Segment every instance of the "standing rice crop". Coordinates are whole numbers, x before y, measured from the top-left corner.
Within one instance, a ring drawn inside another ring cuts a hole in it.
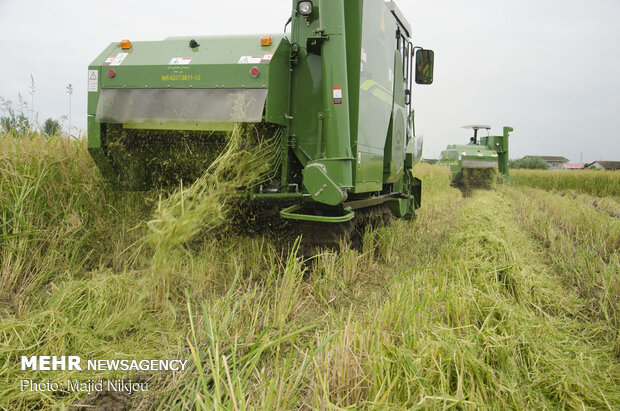
[[[598,171],[594,170],[572,171],[511,170],[511,181],[513,185],[534,187],[552,191],[565,191],[570,190],[582,193],[598,196],[620,196],[620,171]]]

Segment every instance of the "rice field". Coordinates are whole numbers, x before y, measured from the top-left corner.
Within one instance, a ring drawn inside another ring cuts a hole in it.
[[[612,196],[617,198],[620,197],[620,171],[588,170],[583,170],[575,171],[571,170],[557,171],[548,171],[519,169],[510,171],[512,184],[519,186],[525,186],[534,187],[559,192],[571,191],[601,197]]]
[[[295,241],[285,247],[267,235],[191,233],[191,241],[175,241],[175,232],[166,227],[166,248],[153,239],[153,222],[162,221],[162,210],[175,210],[174,222],[185,221],[165,192],[131,193],[114,191],[104,184],[88,155],[85,141],[22,139],[0,137],[0,408],[15,410],[56,408],[165,409],[320,409],[620,409],[620,216],[617,174],[578,174],[551,173],[553,181],[534,172],[512,172],[512,184],[473,192],[468,198],[450,186],[450,171],[440,166],[417,165],[413,173],[423,180],[423,205],[414,221],[394,220],[390,226],[365,233],[360,249],[319,250],[313,255],[304,255]],[[86,358],[117,359],[187,359],[188,368],[179,372],[65,371],[21,371],[20,358],[25,355],[76,355]],[[20,390],[21,379],[66,384],[67,379],[94,380],[117,378],[149,383],[149,392],[124,393]],[[594,179],[608,179],[593,191]]]

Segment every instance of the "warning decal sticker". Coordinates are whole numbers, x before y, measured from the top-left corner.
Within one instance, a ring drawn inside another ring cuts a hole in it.
[[[98,70],[88,70],[88,92],[97,92],[98,90]]]
[[[193,58],[183,57],[179,57],[175,58],[172,58],[171,61],[167,64],[172,65],[183,65],[191,63],[192,59]]]
[[[128,53],[120,53],[115,56],[111,57],[108,57],[108,59],[106,59],[106,62],[111,59],[112,59],[108,65],[113,66],[119,66],[124,60],[127,57]]]
[[[237,64],[269,64],[271,61],[274,55],[274,53],[266,53],[262,56],[241,56]]]
[[[260,64],[263,59],[263,56],[243,56],[239,58],[238,64]]]
[[[333,87],[333,101],[334,105],[339,105],[343,104],[343,94],[342,87]]]
[[[261,61],[262,64],[269,64],[271,60],[273,57],[274,53],[266,53],[263,57]]]

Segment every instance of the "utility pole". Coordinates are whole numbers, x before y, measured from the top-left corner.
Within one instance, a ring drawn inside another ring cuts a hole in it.
[[[69,112],[68,116],[69,122],[69,137],[71,137],[71,99],[73,91],[73,87],[71,83],[69,83],[66,87],[66,91],[69,95]]]

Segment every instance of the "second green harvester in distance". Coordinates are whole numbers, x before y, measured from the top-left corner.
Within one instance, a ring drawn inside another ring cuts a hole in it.
[[[485,125],[470,125],[462,128],[472,129],[474,134],[470,139],[469,145],[449,145],[441,154],[440,164],[447,165],[451,169],[453,183],[458,186],[478,186],[487,188],[491,186],[498,172],[505,181],[509,180],[508,158],[509,154],[509,134],[514,129],[510,127],[503,127],[503,136],[490,136],[489,131],[492,127]],[[488,135],[481,137],[477,136],[480,130],[485,130]]]
[[[176,37],[158,41],[112,43],[89,65],[88,126],[88,148],[98,167],[111,183],[127,189],[141,189],[196,179],[221,152],[235,123],[252,125],[276,145],[268,160],[270,167],[261,180],[247,189],[248,198],[277,205],[282,218],[325,223],[350,222],[359,211],[382,205],[399,217],[412,217],[421,200],[421,182],[411,174],[412,167],[421,157],[422,139],[415,136],[412,103],[413,83],[431,84],[433,79],[433,51],[413,46],[411,26],[394,3],[380,0],[294,0],[289,34],[206,37]]]

